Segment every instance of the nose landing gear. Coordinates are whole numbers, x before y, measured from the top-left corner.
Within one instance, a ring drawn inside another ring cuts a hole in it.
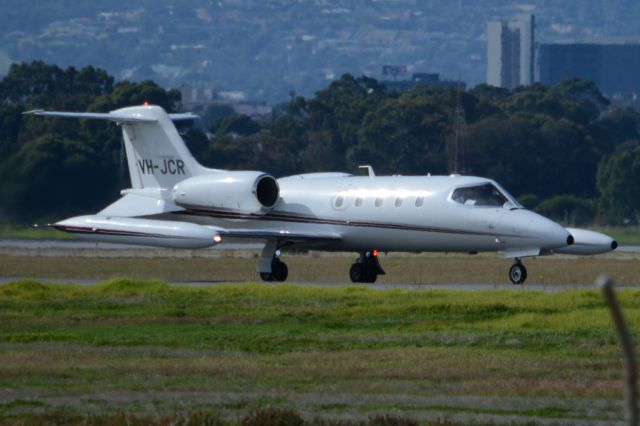
[[[511,267],[509,271],[509,277],[512,283],[518,285],[524,283],[527,277],[527,271],[525,267],[522,263],[520,259],[516,259],[516,261]]]
[[[384,275],[385,273],[381,267],[378,260],[378,250],[372,250],[361,253],[359,260],[351,266],[349,273],[351,281],[355,283],[374,283],[376,280],[379,274]]]

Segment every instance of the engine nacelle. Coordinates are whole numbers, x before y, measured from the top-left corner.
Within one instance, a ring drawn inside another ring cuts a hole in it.
[[[173,201],[180,206],[189,208],[216,209],[240,211],[245,213],[264,214],[271,210],[277,202],[279,197],[279,187],[275,178],[262,172],[244,171],[240,172],[223,172],[189,178],[175,185],[172,192]]]

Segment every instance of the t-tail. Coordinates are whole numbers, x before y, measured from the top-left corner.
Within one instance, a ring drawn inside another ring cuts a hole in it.
[[[124,196],[97,214],[72,217],[51,225],[57,229],[73,233],[80,238],[98,242],[108,242],[176,248],[198,248],[214,246],[222,240],[217,229],[179,221],[149,220],[138,217],[159,215],[176,208],[167,204],[172,189],[176,184],[189,178],[218,171],[204,168],[192,156],[172,121],[198,118],[192,114],[167,114],[161,107],[145,105],[123,108],[106,113],[68,112],[34,110],[26,113],[40,116],[105,120],[121,125],[132,188],[123,191]]]
[[[197,116],[190,114],[168,114],[159,106],[146,105],[123,108],[106,113],[62,112],[37,110],[27,112],[31,114],[45,116],[90,119],[114,121],[121,126],[130,175],[132,188],[136,189],[147,188],[171,188],[177,183],[189,177],[201,175],[206,173],[206,169],[198,163],[187,148],[176,128],[172,121],[197,118]]]

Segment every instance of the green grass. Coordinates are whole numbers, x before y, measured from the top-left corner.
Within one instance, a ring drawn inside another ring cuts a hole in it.
[[[0,415],[17,415],[27,406],[33,412],[47,412],[58,406],[74,407],[96,413],[132,411],[140,414],[169,413],[178,407],[215,409],[227,417],[272,405],[297,407],[307,416],[356,414],[365,417],[386,408],[417,413],[421,419],[434,419],[443,414],[514,414],[544,418],[618,419],[622,395],[621,368],[615,334],[600,295],[594,291],[572,291],[557,293],[495,291],[491,292],[373,290],[360,286],[336,288],[246,284],[193,287],[172,286],[159,281],[135,281],[119,279],[93,286],[67,285],[44,285],[35,281],[22,281],[0,286],[0,389],[12,389],[16,397],[0,404]],[[640,290],[619,293],[632,329],[640,329]],[[601,407],[593,401],[610,401]]]
[[[112,280],[96,286],[45,285],[32,281],[22,281],[0,287],[0,331],[3,341],[24,343],[46,341],[98,345],[151,345],[251,352],[266,354],[308,350],[382,349],[386,348],[459,345],[492,348],[516,347],[521,350],[575,350],[595,341],[607,345],[615,340],[605,308],[597,292],[587,291],[537,294],[500,291],[486,293],[443,291],[416,292],[411,290],[375,291],[363,287],[329,288],[301,287],[293,285],[269,286],[249,284],[196,288],[172,286],[158,281],[138,282],[126,280]],[[640,327],[640,292],[624,292],[623,305],[629,308],[627,315],[632,324]]]
[[[619,244],[626,245],[640,245],[640,227],[636,226],[631,226],[627,227],[597,227],[591,228],[596,231],[604,233],[610,236],[616,240]]]

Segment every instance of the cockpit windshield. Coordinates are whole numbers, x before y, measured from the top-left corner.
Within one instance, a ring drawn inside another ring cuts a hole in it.
[[[520,208],[519,204],[510,196],[506,194],[493,184],[491,183],[485,183],[485,184],[456,188],[451,195],[452,200],[461,204],[472,206],[491,207]]]

